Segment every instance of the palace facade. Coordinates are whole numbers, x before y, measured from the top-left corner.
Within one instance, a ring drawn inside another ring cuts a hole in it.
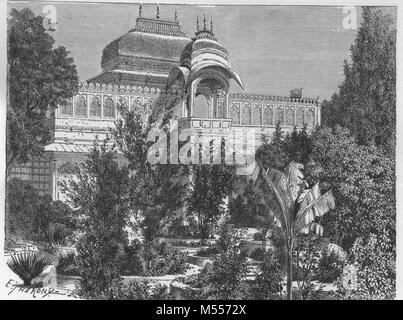
[[[102,140],[110,135],[110,130],[121,115],[117,107],[118,104],[128,110],[137,110],[144,118],[148,116],[158,100],[168,98],[178,101],[175,106],[175,116],[179,124],[179,130],[192,129],[196,131],[222,132],[229,134],[250,128],[254,131],[257,146],[261,143],[262,136],[271,139],[278,121],[284,132],[290,132],[294,127],[301,128],[306,124],[310,130],[320,123],[320,106],[317,100],[298,97],[290,97],[248,93],[231,93],[231,86],[239,86],[244,90],[241,75],[231,68],[228,50],[220,44],[213,30],[213,25],[204,19],[197,22],[195,36],[189,39],[182,31],[176,14],[173,21],[160,19],[158,7],[156,18],[144,18],[140,5],[139,15],[133,29],[110,43],[104,48],[101,62],[102,72],[90,79],[79,84],[79,92],[67,103],[57,109],[53,120],[54,128],[53,141],[45,147],[45,157],[13,169],[12,176],[28,181],[43,194],[50,194],[54,200],[64,199],[56,182],[70,174],[68,169],[69,163],[83,161],[91,149],[95,136]]]

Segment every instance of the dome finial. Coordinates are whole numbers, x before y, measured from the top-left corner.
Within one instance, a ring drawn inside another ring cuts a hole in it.
[[[203,21],[204,25],[203,30],[207,30],[206,27],[206,17],[204,12],[204,17]]]
[[[199,18],[197,14],[196,28],[197,31],[199,31]]]
[[[142,17],[142,4],[140,4],[139,9],[139,14],[138,12],[139,17]]]
[[[213,33],[213,19],[211,15],[210,28],[210,32]]]
[[[175,15],[174,20],[177,21],[178,21],[178,13],[176,9],[175,10]]]
[[[160,8],[158,3],[157,5],[157,9],[156,18],[159,19],[160,17]]]

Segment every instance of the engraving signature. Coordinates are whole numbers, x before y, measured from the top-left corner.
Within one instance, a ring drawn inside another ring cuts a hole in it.
[[[14,293],[23,293],[31,295],[34,298],[43,298],[47,297],[51,295],[58,295],[70,297],[74,297],[78,298],[78,296],[73,292],[72,291],[68,292],[60,291],[60,290],[56,288],[46,287],[39,287],[35,288],[23,286],[17,282],[11,279],[6,283],[5,287],[8,288],[8,295],[10,295]]]

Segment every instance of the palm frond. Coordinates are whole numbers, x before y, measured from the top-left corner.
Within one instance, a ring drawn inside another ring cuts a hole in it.
[[[44,268],[49,264],[48,260],[44,256],[40,256],[35,252],[25,252],[23,253],[12,254],[8,260],[7,264],[12,271],[20,277],[23,281],[25,285],[29,285],[34,278],[41,274]]]

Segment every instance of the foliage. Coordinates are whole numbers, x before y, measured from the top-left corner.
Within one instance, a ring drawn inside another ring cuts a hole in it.
[[[119,273],[124,276],[142,275],[144,271],[143,268],[143,263],[141,259],[141,244],[137,241],[132,241],[131,245],[125,245],[123,254],[119,258]]]
[[[396,24],[389,15],[384,14],[380,8],[374,7],[362,7],[362,21],[354,43],[351,47],[351,61],[344,61],[344,68],[345,80],[339,88],[339,92],[333,95],[332,99],[323,103],[323,119],[325,124],[332,127],[337,124],[349,129],[353,136],[357,138],[359,144],[383,146],[393,157],[395,146],[396,118]]]
[[[370,233],[380,235],[386,231],[391,236],[391,240],[395,242],[395,217],[396,213],[395,204],[395,160],[387,155],[377,148],[372,146],[358,146],[350,136],[348,130],[337,127],[332,129],[326,127],[316,131],[312,136],[313,148],[310,163],[307,169],[311,182],[320,181],[324,190],[333,190],[335,198],[338,204],[337,208],[331,211],[323,220],[326,235],[330,237],[331,241],[341,246],[346,250],[350,249],[356,238],[361,237],[368,237]]]
[[[271,141],[266,138],[263,139],[262,144],[256,152],[256,159],[262,163],[265,168],[273,168],[279,170],[284,170],[287,166],[292,161],[304,164],[308,162],[312,147],[311,144],[311,139],[308,133],[306,124],[302,129],[298,130],[295,126],[291,134],[284,135],[284,134],[279,123],[277,123],[273,138]]]
[[[365,241],[363,238],[358,238],[355,242],[352,248],[351,262],[355,267],[356,277],[355,282],[351,288],[343,284],[343,278],[339,283],[339,296],[343,299],[364,299],[375,300],[394,299],[396,287],[396,267],[395,262],[396,256],[395,249],[395,245],[387,234],[378,236],[372,233]]]
[[[203,248],[199,249],[196,253],[195,255],[197,256],[204,257],[208,257],[217,255],[219,252],[218,248],[214,246],[206,248]]]
[[[237,227],[255,227],[269,224],[269,222],[264,214],[264,209],[258,201],[257,192],[256,187],[253,181],[248,181],[245,188],[242,193],[238,194],[235,198],[230,200],[229,207],[229,211],[231,222]]]
[[[74,229],[77,222],[74,216],[74,213],[70,207],[61,201],[52,201],[49,195],[41,196],[36,189],[27,182],[16,178],[11,178],[7,184],[7,197],[9,213],[7,219],[7,223],[9,232],[8,236],[12,237],[41,242],[45,242],[49,244],[65,244],[72,239]]]
[[[148,271],[148,274],[155,276],[159,276],[177,274],[181,274],[185,272],[188,268],[187,261],[187,254],[178,250],[174,250],[165,255],[158,256],[151,261],[151,267]]]
[[[263,235],[261,232],[256,232],[255,234],[254,232],[253,239],[255,241],[263,241],[265,237]]]
[[[251,286],[251,291],[253,299],[262,300],[266,299],[271,300],[277,300],[282,299],[283,281],[283,276],[282,267],[280,263],[279,264],[278,253],[275,251],[270,249],[263,253],[262,263],[259,267],[259,271],[256,277]]]
[[[43,270],[49,263],[45,257],[41,256],[34,252],[25,252],[27,253],[12,254],[7,262],[7,264],[12,271],[24,282],[24,285],[31,285],[31,281],[36,277],[41,274]]]
[[[151,268],[151,260],[154,256],[155,239],[162,228],[182,205],[185,185],[180,178],[182,174],[182,166],[173,164],[159,164],[153,165],[146,160],[151,145],[156,141],[147,141],[148,135],[152,130],[162,129],[168,132],[172,123],[166,118],[166,123],[162,125],[155,113],[159,112],[164,114],[174,107],[174,101],[167,102],[164,106],[165,101],[157,101],[153,108],[153,113],[147,118],[134,111],[122,110],[124,118],[117,122],[113,135],[118,147],[128,161],[128,167],[131,171],[127,185],[129,200],[128,204],[131,210],[131,214],[135,221],[131,226],[141,234],[143,243],[142,255],[145,260],[147,271]]]
[[[51,139],[51,125],[50,118],[58,106],[67,102],[77,90],[78,84],[78,75],[73,61],[65,47],[61,46],[54,48],[55,40],[43,27],[43,16],[36,16],[28,7],[21,10],[12,9],[8,23],[8,89],[7,118],[7,159],[6,163],[7,175],[11,172],[12,166],[17,163],[24,163],[42,154],[43,148]]]
[[[317,280],[323,283],[332,283],[338,279],[342,275],[343,262],[338,258],[336,254],[332,252],[330,253],[322,252],[322,256],[319,261],[318,268],[315,277]]]
[[[249,256],[251,259],[259,261],[263,261],[265,256],[265,250],[264,250],[260,248],[257,248],[251,252]]]
[[[192,178],[189,186],[190,194],[187,199],[188,211],[188,215],[192,216],[196,216],[199,226],[199,236],[203,239],[209,238],[212,234],[212,228],[217,220],[225,211],[225,199],[230,196],[234,188],[235,171],[235,167],[222,164],[217,164],[207,165],[203,164],[201,165],[193,165],[189,168]]]
[[[58,261],[58,263],[56,267],[57,274],[64,275],[68,275],[77,276],[79,275],[79,271],[76,260],[76,256],[75,253],[70,252],[65,255],[60,255]]]
[[[110,286],[104,290],[97,296],[94,298],[105,300],[169,300],[174,298],[168,293],[168,287],[160,284],[152,287],[149,282],[145,281],[140,282],[132,281],[128,283],[123,283],[118,280],[114,280]]]
[[[191,238],[195,235],[195,231],[193,227],[191,222],[187,223],[183,220],[186,220],[181,216],[176,218],[175,218],[170,222],[168,227],[168,231],[166,235],[168,237]]]
[[[292,299],[292,257],[296,240],[299,234],[307,234],[311,232],[322,234],[324,228],[315,220],[321,217],[331,209],[334,208],[334,200],[331,190],[321,196],[318,182],[310,190],[301,170],[304,166],[291,161],[284,173],[275,169],[265,169],[261,163],[259,163],[261,170],[261,177],[258,181],[258,186],[263,200],[266,206],[267,214],[272,216],[276,224],[281,227],[284,233],[286,254],[287,258],[287,293],[288,299]]]
[[[208,264],[202,274],[203,277],[201,281],[206,286],[203,286],[201,295],[205,299],[239,299],[248,295],[248,289],[243,280],[246,275],[248,266],[245,253],[240,250],[239,244],[242,234],[242,230],[235,229],[227,223],[225,223],[221,231],[220,238],[218,242],[219,254],[213,262],[211,266]]]
[[[106,141],[101,145],[95,140],[93,148],[89,154],[87,160],[75,168],[77,179],[62,181],[61,186],[72,206],[76,209],[76,213],[80,218],[80,230],[81,236],[77,245],[77,263],[82,279],[81,287],[83,294],[97,295],[108,287],[113,280],[119,279],[119,261],[124,252],[124,248],[127,243],[127,235],[124,229],[127,225],[129,211],[127,207],[128,195],[127,197],[128,169],[124,166],[119,167],[116,161],[116,153],[113,146],[108,145]]]

